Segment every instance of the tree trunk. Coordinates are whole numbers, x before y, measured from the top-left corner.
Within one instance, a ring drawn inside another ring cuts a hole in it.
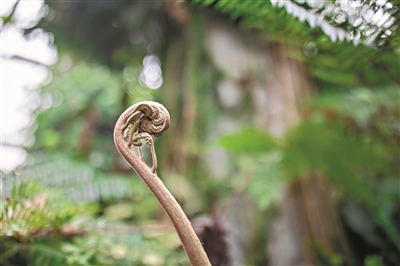
[[[337,201],[334,196],[335,188],[330,181],[320,173],[316,172],[290,183],[287,187],[284,198],[280,206],[280,214],[273,223],[269,231],[268,257],[271,265],[281,265],[330,264],[329,259],[336,254],[343,255],[348,264],[355,265],[338,215]],[[289,53],[297,49],[280,44],[274,44],[270,46],[272,61],[274,65],[274,72],[267,88],[268,101],[266,105],[266,114],[267,126],[270,132],[276,135],[282,135],[287,129],[300,121],[301,117],[301,105],[310,100],[312,92],[312,84],[308,78],[306,67],[303,63],[289,57]]]

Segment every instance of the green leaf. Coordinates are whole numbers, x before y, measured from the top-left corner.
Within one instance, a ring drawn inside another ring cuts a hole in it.
[[[31,247],[28,253],[28,257],[30,258],[28,265],[40,265],[44,266],[59,265],[66,265],[66,258],[67,258],[66,254],[61,251],[60,250],[58,246],[42,244],[38,244],[34,243]]]
[[[267,152],[278,147],[277,143],[275,141],[271,136],[264,132],[260,131],[256,129],[249,128],[244,130],[240,133],[225,136],[221,138],[219,143],[226,149],[232,151],[237,152],[258,153],[262,153]]]
[[[343,189],[348,194],[353,196],[359,200],[364,202],[371,203],[374,201],[371,190],[363,181],[361,173],[366,169],[376,172],[384,172],[388,165],[388,160],[387,156],[381,147],[374,143],[369,143],[361,138],[353,136],[347,133],[341,126],[329,124],[323,121],[315,122],[307,121],[288,131],[286,145],[283,152],[283,162],[287,175],[292,178],[304,176],[314,170],[320,170]]]
[[[203,1],[202,1],[204,5],[210,5],[214,3],[216,1],[214,0],[205,0]]]
[[[348,86],[356,86],[360,85],[360,82],[355,74],[347,72],[342,72],[337,70],[329,69],[325,69],[321,67],[314,67],[312,68],[311,69],[311,73],[315,76],[323,80],[336,84]]]
[[[381,257],[379,256],[369,256],[365,258],[365,264],[363,265],[368,266],[380,266],[384,265],[384,264]]]
[[[259,162],[262,166],[256,174],[249,184],[247,188],[247,192],[254,200],[258,205],[261,210],[266,210],[273,203],[281,198],[283,194],[283,190],[285,183],[283,176],[282,166],[281,163],[282,155],[280,151],[276,151],[270,153],[266,156]]]

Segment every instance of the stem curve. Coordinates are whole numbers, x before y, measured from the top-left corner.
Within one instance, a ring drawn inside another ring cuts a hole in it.
[[[147,101],[137,103],[128,108],[119,118],[115,126],[114,133],[114,141],[117,149],[123,158],[127,161],[148,187],[164,209],[174,226],[182,243],[184,249],[192,266],[212,266],[203,248],[188,219],[179,204],[156,174],[157,162],[153,142],[151,135],[160,136],[168,129],[170,122],[170,117],[166,108],[162,105],[156,102]],[[141,150],[139,157],[132,148],[132,145],[140,148],[141,144],[140,139],[144,139],[151,150],[153,162],[153,166],[150,169],[141,158]]]

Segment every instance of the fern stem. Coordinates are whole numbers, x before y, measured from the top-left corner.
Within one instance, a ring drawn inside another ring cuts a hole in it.
[[[127,123],[139,123],[138,130],[132,134],[144,132],[153,135],[160,136],[169,126],[170,117],[168,112],[165,107],[158,103],[154,102],[141,102],[130,107],[121,115],[116,124],[114,131],[114,141],[118,151],[121,155],[131,166],[149,188],[161,205],[167,214],[175,228],[182,243],[184,249],[192,266],[204,266],[211,265],[207,256],[203,248],[188,219],[179,204],[157,175],[153,173],[156,169],[151,169],[142,161],[140,157],[135,154],[124,135]],[[140,110],[144,114],[140,116],[134,116],[142,121],[132,120],[132,114]],[[152,154],[153,160],[156,154]],[[150,148],[154,151],[153,147]]]

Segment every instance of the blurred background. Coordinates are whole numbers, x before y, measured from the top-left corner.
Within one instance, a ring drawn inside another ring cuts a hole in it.
[[[400,13],[398,0],[357,0],[323,1],[297,0],[242,1],[204,0],[133,1],[1,1],[1,144],[0,265],[188,265],[188,261],[172,226],[160,206],[144,184],[116,151],[112,136],[115,123],[122,112],[136,102],[150,100],[162,103],[170,112],[172,124],[168,131],[155,141],[159,164],[158,174],[180,203],[191,221],[213,265],[400,265],[400,104],[400,62]]]

